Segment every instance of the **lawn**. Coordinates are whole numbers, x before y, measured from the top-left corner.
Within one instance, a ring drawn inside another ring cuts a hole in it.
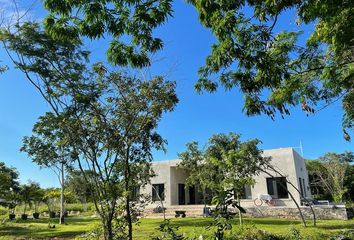
[[[60,239],[72,239],[94,229],[99,223],[98,218],[84,217],[70,217],[66,219],[67,225],[59,225],[47,218],[43,218],[39,220],[33,220],[8,222],[0,223],[0,240],[15,239],[25,239],[30,238],[35,239],[56,237]],[[245,226],[251,228],[256,228],[269,231],[270,232],[284,235],[288,233],[291,227],[295,227],[299,229],[303,235],[307,236],[322,233],[329,233],[342,230],[354,229],[354,220],[346,221],[333,220],[319,221],[317,228],[310,227],[304,228],[299,221],[293,220],[288,220],[264,218],[249,218],[245,220]],[[171,219],[172,226],[180,226],[179,231],[187,233],[188,236],[210,235],[211,231],[205,229],[211,223],[211,218],[188,218],[182,219]],[[151,238],[151,236],[158,233],[157,229],[162,220],[160,219],[142,219],[139,226],[134,226],[134,239],[141,240],[146,240]],[[48,228],[48,222],[54,223],[56,228]],[[237,221],[235,221],[234,231],[237,231]]]

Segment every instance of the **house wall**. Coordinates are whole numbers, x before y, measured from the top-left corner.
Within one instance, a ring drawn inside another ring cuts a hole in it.
[[[292,182],[296,188],[299,188],[299,183],[298,178],[300,177],[305,180],[306,197],[310,197],[310,192],[308,186],[308,175],[303,158],[291,148],[283,148],[281,149],[266,150],[262,153],[264,157],[271,157],[271,163],[282,175],[287,177]],[[189,174],[187,172],[176,167],[180,161],[180,160],[173,160],[169,161],[154,162],[152,166],[157,176],[151,179],[151,183],[154,184],[165,183],[165,199],[164,204],[165,206],[178,205],[178,184],[185,184],[185,180]],[[254,199],[256,198],[261,194],[267,194],[268,192],[266,178],[271,176],[261,172],[259,175],[254,177],[255,181],[255,185],[251,187],[252,199],[247,199],[241,200],[241,205],[245,207],[254,207]],[[276,206],[296,207],[289,195],[289,198],[283,199],[274,199]],[[288,184],[286,185],[289,191],[294,197],[300,205],[300,195],[297,190]],[[146,194],[151,194],[152,185],[147,185],[143,191]],[[189,191],[185,189],[185,197],[186,195],[185,203],[189,204]],[[273,177],[280,177],[282,176],[274,172],[270,172]],[[154,207],[159,203],[154,203],[147,207]]]
[[[275,169],[281,173],[281,175],[276,173],[272,171],[268,171],[272,176],[277,177],[286,176],[295,186],[295,187],[299,188],[298,178],[300,176],[306,179],[306,183],[308,184],[308,178],[309,177],[305,178],[305,174],[306,167],[304,167],[303,159],[291,148],[281,148],[283,149],[266,150],[262,153],[264,157],[271,157],[271,164]],[[267,194],[268,191],[267,186],[266,178],[271,177],[264,173],[260,173],[259,175],[254,177],[256,184],[251,188],[252,194],[252,199],[242,200],[241,202],[243,206],[248,207],[254,206],[254,199],[256,198],[261,194]],[[273,199],[276,206],[281,206],[296,207],[295,203],[292,200],[289,195],[289,198],[277,199]],[[287,187],[289,191],[294,197],[299,204],[300,202],[300,195],[295,188],[294,188],[287,183]],[[298,176],[298,173],[302,175]]]
[[[296,174],[298,178],[297,183],[298,188],[300,188],[299,179],[299,178],[304,179],[305,184],[304,189],[304,197],[309,198],[313,197],[311,195],[309,183],[309,178],[304,159],[295,151],[293,150],[294,161],[295,163]]]
[[[170,184],[171,190],[171,205],[178,205],[179,196],[178,195],[178,184],[185,184],[185,181],[188,176],[187,172],[182,169],[178,169],[177,166],[172,166],[170,170],[171,174],[171,186]],[[187,189],[184,190],[185,194],[185,203],[188,204],[189,200],[189,191],[187,191]]]
[[[167,206],[170,205],[171,201],[171,186],[170,188],[171,183],[170,178],[171,180],[171,171],[170,173],[171,165],[175,165],[175,161],[172,160],[170,161],[152,162],[152,167],[156,175],[155,177],[151,178],[151,184],[147,184],[142,190],[141,188],[141,193],[152,196],[152,185],[155,184],[164,184],[164,188],[165,198],[163,202],[163,204]],[[159,201],[157,201],[150,204],[151,207],[155,207],[160,205]]]

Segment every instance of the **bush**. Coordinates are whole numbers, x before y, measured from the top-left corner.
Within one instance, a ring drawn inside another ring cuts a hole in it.
[[[230,239],[247,240],[287,240],[286,238],[280,235],[278,235],[262,230],[260,230],[256,228],[248,228],[246,229],[241,231],[241,234],[237,236],[237,235]]]
[[[232,232],[231,236],[226,239],[239,240],[288,240],[287,238],[281,235],[277,235],[263,230],[257,229],[255,225],[252,223],[250,223],[241,228],[239,228]]]
[[[7,216],[9,211],[5,208],[4,207],[0,207],[0,216]]]

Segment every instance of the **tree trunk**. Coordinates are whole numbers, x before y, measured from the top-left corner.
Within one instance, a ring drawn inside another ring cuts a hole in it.
[[[128,230],[128,239],[131,240],[133,239],[132,234],[133,236],[132,222],[130,206],[130,202],[129,193],[128,196],[126,198],[126,208],[127,214]]]
[[[110,219],[102,219],[104,231],[104,239],[107,240],[113,240],[114,238],[112,228],[112,220]]]
[[[206,211],[206,205],[207,207],[206,200],[206,191],[204,187],[203,189],[203,201],[204,205],[203,216],[206,217],[207,217],[207,215],[205,211]]]
[[[243,225],[243,218],[242,213],[240,209],[238,209],[239,217],[239,223],[242,229]],[[241,201],[238,193],[237,196],[237,201],[239,206],[241,207]]]
[[[65,215],[64,198],[64,162],[62,162],[61,165],[61,188],[60,205],[60,213],[59,224],[64,224],[65,222]]]
[[[127,154],[127,155],[125,163],[125,189],[127,192],[128,193],[126,199],[126,218],[128,225],[128,239],[131,240],[133,239],[132,233],[133,231],[131,212],[130,205],[130,198],[131,190],[129,185],[130,179],[130,174],[129,155],[129,149],[128,147]]]

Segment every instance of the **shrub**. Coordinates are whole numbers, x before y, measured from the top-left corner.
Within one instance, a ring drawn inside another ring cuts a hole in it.
[[[283,237],[284,236],[274,234],[263,230],[258,229],[253,226],[252,227],[248,227],[241,229],[235,233],[228,239],[239,240],[287,240],[287,238]]]
[[[296,228],[296,227],[292,225],[287,236],[286,235],[286,239],[291,240],[300,240],[304,238],[301,235],[300,230]]]

